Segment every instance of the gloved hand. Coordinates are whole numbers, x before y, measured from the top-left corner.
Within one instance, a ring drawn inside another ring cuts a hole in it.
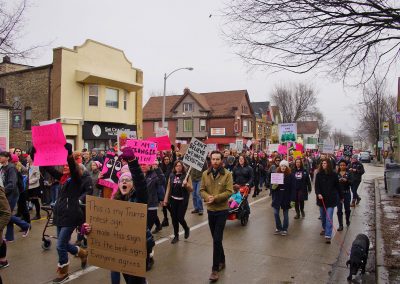
[[[296,207],[295,206],[295,202],[293,201],[291,201],[290,206],[292,208]]]
[[[72,148],[72,144],[68,143],[67,142],[64,146],[67,151],[68,151],[68,156],[72,155],[73,151]]]

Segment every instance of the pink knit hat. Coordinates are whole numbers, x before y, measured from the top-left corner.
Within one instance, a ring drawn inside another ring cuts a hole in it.
[[[102,168],[102,164],[98,161],[93,161],[94,164],[96,164],[97,168],[101,170]]]
[[[128,178],[132,179],[132,176],[130,172],[124,172],[124,174],[123,172],[119,178],[119,182],[120,181],[124,178]]]
[[[16,163],[19,162],[19,157],[15,154],[11,154],[11,161],[12,163]]]

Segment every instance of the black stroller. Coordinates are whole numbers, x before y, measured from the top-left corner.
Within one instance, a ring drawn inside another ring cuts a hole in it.
[[[236,219],[240,220],[242,226],[246,226],[248,222],[250,213],[250,207],[248,201],[249,186],[241,186],[240,189],[241,195],[242,193],[243,198],[238,207],[230,210],[228,216],[228,220],[236,220]]]

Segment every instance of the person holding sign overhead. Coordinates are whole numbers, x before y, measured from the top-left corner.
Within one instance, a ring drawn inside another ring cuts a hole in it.
[[[69,264],[68,253],[77,256],[81,259],[81,267],[85,269],[87,262],[87,251],[70,243],[71,236],[75,229],[84,222],[82,209],[80,208],[79,201],[79,197],[83,194],[85,189],[82,186],[82,176],[83,172],[76,162],[73,155],[72,146],[70,143],[66,143],[64,147],[67,151],[67,164],[64,165],[62,173],[51,166],[45,166],[41,168],[46,171],[54,178],[60,181],[61,187],[53,211],[53,223],[57,228],[57,242],[58,262],[57,277],[53,279],[53,283],[64,283],[69,277]],[[35,160],[36,149],[33,146],[30,154],[33,161]]]
[[[218,273],[225,268],[225,256],[222,243],[223,237],[223,233],[228,215],[229,209],[228,200],[233,193],[233,181],[232,174],[223,167],[222,158],[222,153],[218,151],[212,151],[210,156],[211,158],[211,166],[207,171],[203,172],[202,177],[200,191],[202,197],[207,205],[208,219],[210,229],[213,240],[213,258],[212,271],[209,280],[213,282],[218,281],[219,277]]]
[[[289,220],[288,213],[290,208],[294,207],[295,203],[296,191],[294,183],[293,177],[290,170],[288,161],[282,160],[279,165],[277,172],[271,175],[271,182],[272,206],[274,210],[274,214],[276,227],[275,234],[278,235],[286,236],[288,232]],[[283,226],[280,217],[280,208],[283,212]]]
[[[179,240],[179,224],[181,224],[184,229],[184,236],[186,240],[190,234],[190,229],[185,220],[185,215],[188,207],[189,197],[189,193],[193,191],[192,182],[190,176],[186,172],[186,170],[182,161],[175,161],[172,172],[168,179],[168,183],[164,201],[165,206],[170,200],[171,215],[174,231],[174,237],[170,244],[176,244]]]

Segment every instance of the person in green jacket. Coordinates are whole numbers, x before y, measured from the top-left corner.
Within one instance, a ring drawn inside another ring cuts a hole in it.
[[[201,181],[200,190],[201,195],[207,205],[208,219],[210,229],[213,240],[213,259],[212,272],[209,278],[210,282],[216,282],[219,278],[218,272],[225,268],[225,257],[222,243],[223,237],[223,233],[229,210],[228,200],[233,193],[233,181],[232,174],[223,167],[222,158],[222,153],[214,150],[211,154],[211,166],[207,171],[203,172]]]

